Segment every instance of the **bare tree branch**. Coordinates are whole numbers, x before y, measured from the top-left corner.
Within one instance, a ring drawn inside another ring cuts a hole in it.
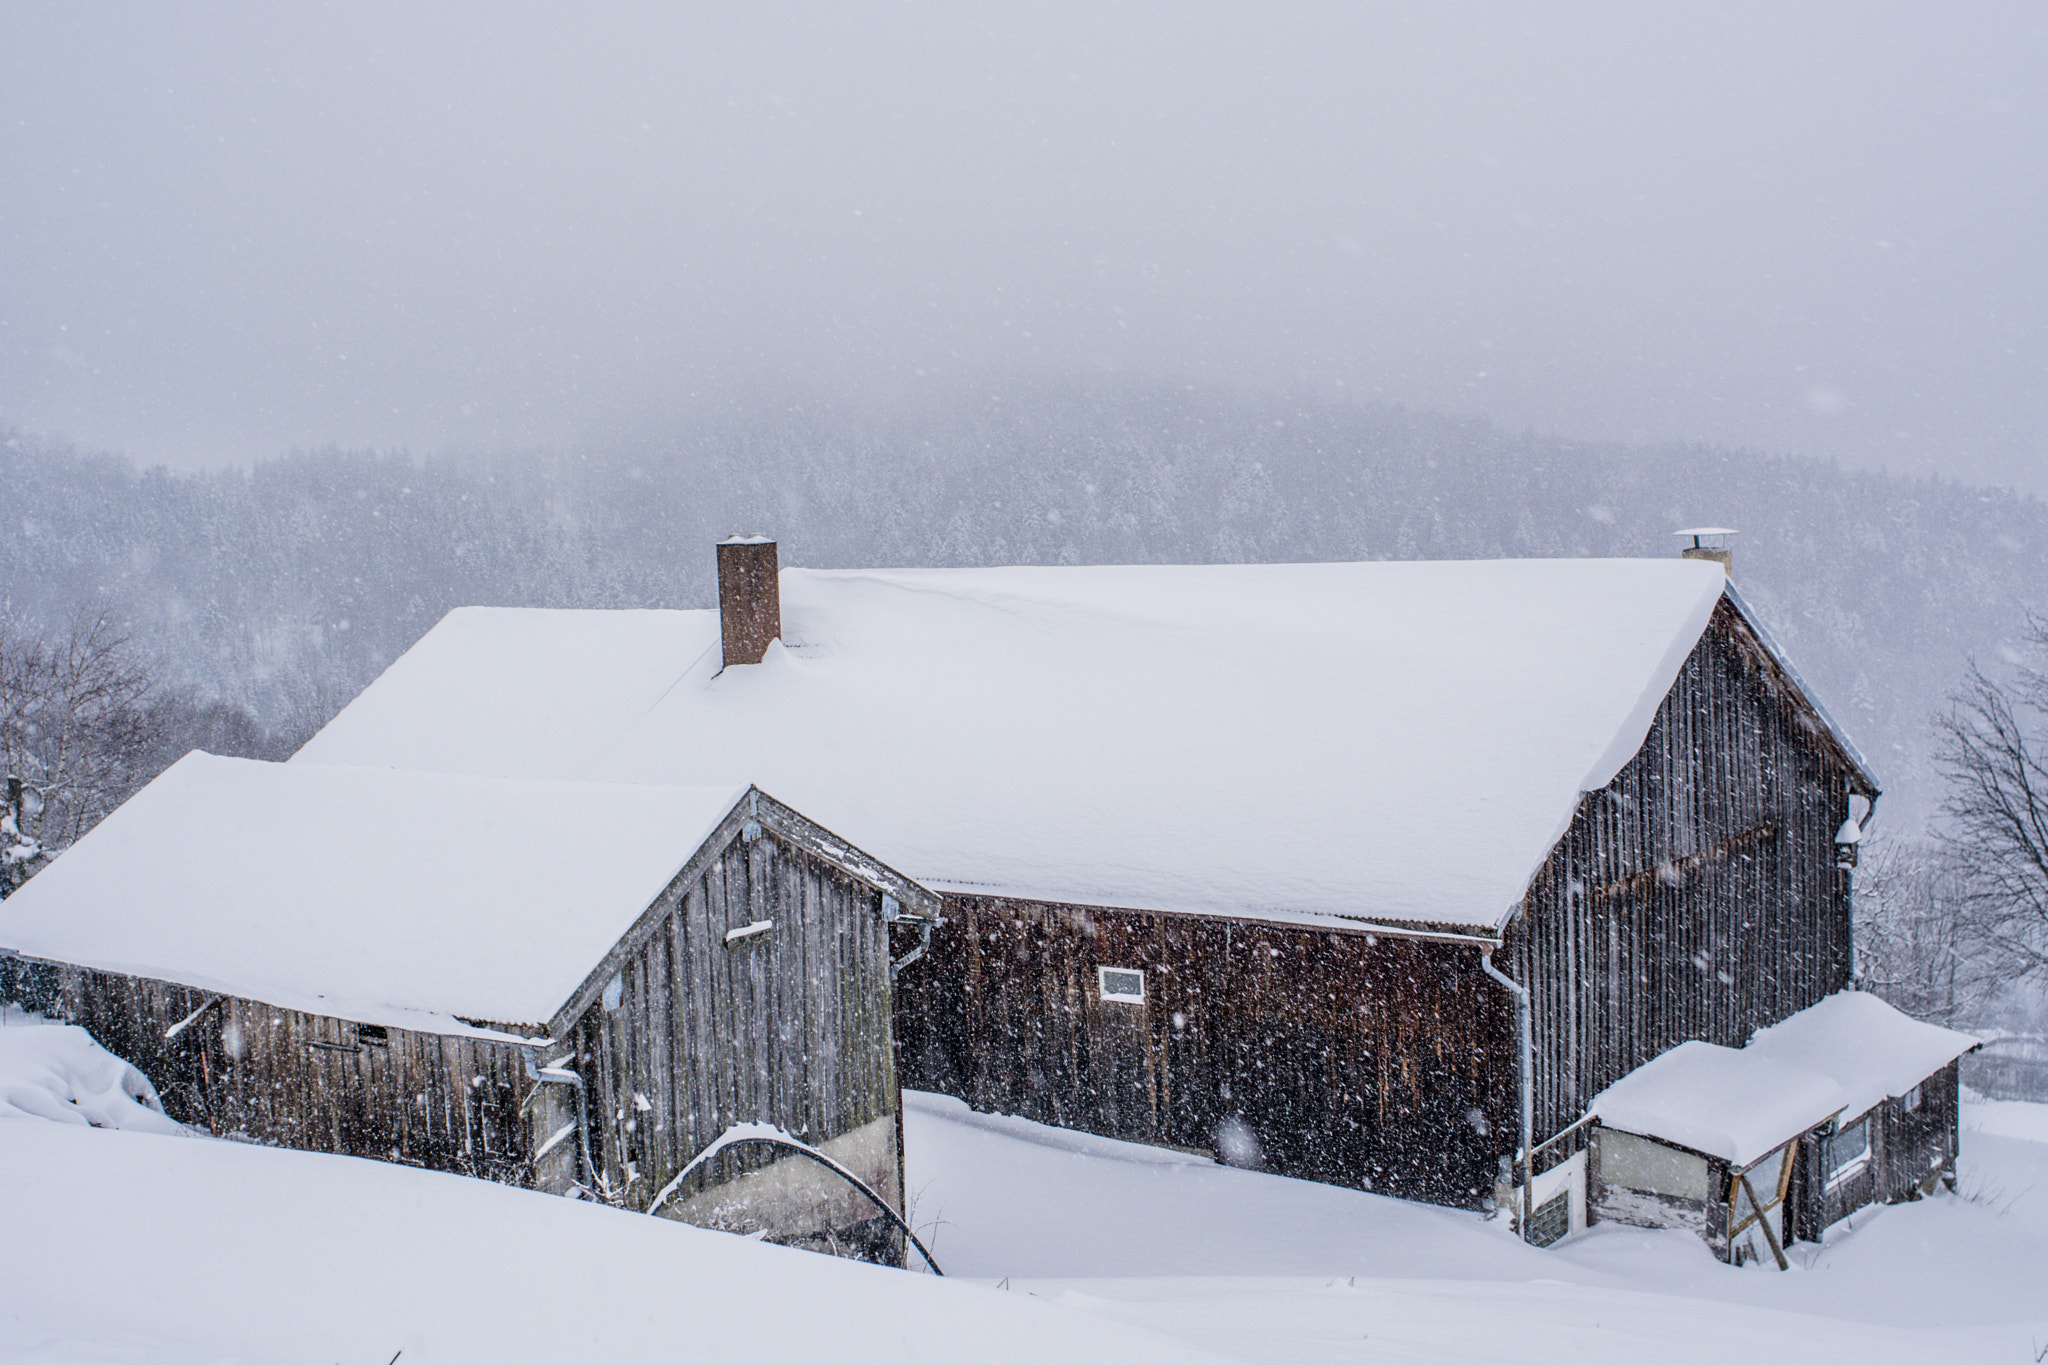
[[[1948,855],[1959,897],[1964,931],[1982,946],[1991,962],[2009,978],[2048,977],[2048,673],[2035,666],[2022,666],[2010,680],[1995,679],[1974,664],[1962,688],[1950,696],[1950,710],[1936,722],[1942,743],[1936,757],[1949,785],[1944,811],[1949,827]],[[2031,617],[2028,639],[2039,654],[2048,658],[2048,620]]]

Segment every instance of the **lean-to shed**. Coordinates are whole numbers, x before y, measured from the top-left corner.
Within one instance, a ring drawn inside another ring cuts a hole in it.
[[[1846,990],[1757,1033],[1744,1050],[1830,1078],[1844,1090],[1844,1105],[1833,1122],[1807,1136],[1788,1212],[1788,1232],[1799,1238],[1817,1239],[1825,1228],[1866,1206],[1931,1194],[1939,1182],[1954,1190],[1959,1139],[1959,1059],[1981,1045],[1975,1036],[1910,1018],[1868,992]]]
[[[1878,793],[1870,770],[1714,561],[1598,560],[773,572],[773,545],[722,545],[719,612],[452,612],[292,760],[633,782],[760,780],[943,895],[945,924],[896,1002],[905,1081],[991,1108],[1124,1138],[1212,1150],[1282,1172],[1463,1206],[1511,1203],[1533,1238],[1583,1225],[1590,1103],[1605,1087],[1689,1039],[1729,1047],[1850,985],[1850,875],[1836,843],[1860,833]]]
[[[1871,994],[1841,991],[1759,1032],[1741,1050],[1687,1041],[1638,1068],[1596,1096],[1592,1109],[1592,1202],[1599,1217],[1641,1226],[1690,1228],[1729,1261],[1784,1260],[1782,1246],[1793,1239],[1817,1240],[1827,1227],[1864,1206],[1931,1193],[1939,1181],[1954,1187],[1958,1129],[1957,1058],[1979,1045],[1973,1036],[1911,1019]]]
[[[730,1148],[669,1190],[687,1163],[731,1131],[778,1131],[837,1160],[900,1214],[900,1093],[892,1052],[889,920],[936,915],[936,897],[751,786],[614,785],[248,761],[193,753],[158,778],[0,907],[5,986],[13,999],[86,1028],[152,1079],[172,1116],[225,1137],[402,1162],[644,1208],[665,1192],[664,1212],[698,1223],[894,1261],[903,1251],[890,1217],[856,1187],[760,1142]]]
[[[1825,1076],[1744,1050],[1694,1040],[1676,1046],[1600,1092],[1592,1108],[1599,1122],[1592,1136],[1592,1205],[1600,1218],[1648,1227],[1684,1227],[1701,1235],[1721,1258],[1736,1263],[1771,1258],[1782,1265],[1786,1202],[1794,1177],[1800,1140],[1840,1114],[1846,1099],[1841,1087]]]

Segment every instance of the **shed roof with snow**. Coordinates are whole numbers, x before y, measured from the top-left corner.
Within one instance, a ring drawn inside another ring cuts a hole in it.
[[[1665,695],[1728,587],[1719,565],[1679,560],[1562,560],[781,572],[782,639],[759,665],[722,669],[716,612],[459,609],[446,617],[299,752],[292,764],[383,765],[488,775],[626,782],[761,783],[930,887],[1081,903],[1274,918],[1339,916],[1497,929],[1571,819],[1581,794],[1604,786],[1640,746]]]
[[[1743,1051],[1826,1076],[1841,1087],[1844,1094],[1843,1121],[1848,1123],[1886,1099],[1900,1097],[1981,1042],[1975,1036],[1911,1018],[1870,993],[1854,990],[1839,992],[1755,1034]]]
[[[1681,1043],[1634,1070],[1597,1095],[1590,1107],[1604,1125],[1665,1141],[1744,1166],[1834,1115],[1849,1123],[1885,1099],[1902,1096],[1979,1043],[1976,1037],[1911,1018],[1867,992],[1845,989],[1756,1033],[1741,1050],[1697,1041]]]
[[[1598,1094],[1589,1109],[1605,1126],[1656,1139],[1724,1160],[1736,1168],[1746,1167],[1830,1118],[1844,1107],[1845,1093],[1832,1079],[1811,1070],[1774,1060],[1747,1049],[1733,1049],[1694,1039],[1669,1049]]]
[[[250,761],[194,752],[176,764],[0,905],[0,945],[26,956],[215,991],[309,1013],[434,1032],[475,1032],[464,1020],[544,1024],[558,1011],[741,802],[749,788],[595,784]]]

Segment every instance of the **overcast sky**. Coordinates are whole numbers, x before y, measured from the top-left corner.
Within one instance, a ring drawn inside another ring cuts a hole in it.
[[[432,450],[572,442],[681,415],[721,391],[919,391],[1026,376],[1113,372],[1354,393],[1569,435],[1737,444],[2048,489],[2048,97],[2048,7],[2038,3],[1457,5],[1119,3],[718,5],[0,3],[0,422],[178,464],[240,460],[326,442]]]

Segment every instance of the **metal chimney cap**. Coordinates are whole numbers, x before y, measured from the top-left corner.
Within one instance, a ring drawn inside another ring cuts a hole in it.
[[[1694,548],[1702,548],[1701,544],[1702,538],[1716,538],[1730,536],[1740,533],[1735,529],[1722,527],[1698,527],[1673,531],[1673,535],[1680,538],[1691,537]]]

